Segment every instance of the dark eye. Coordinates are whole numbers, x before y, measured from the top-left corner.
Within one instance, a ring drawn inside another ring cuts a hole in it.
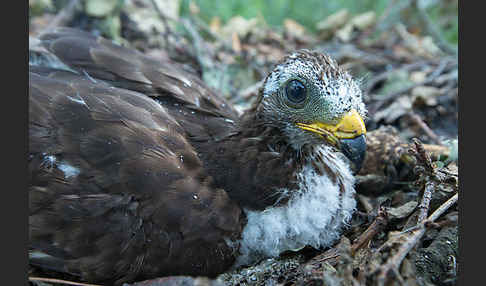
[[[292,80],[287,83],[287,85],[285,89],[286,95],[289,101],[293,103],[301,103],[305,100],[307,95],[306,90],[306,89],[303,83],[298,80]]]

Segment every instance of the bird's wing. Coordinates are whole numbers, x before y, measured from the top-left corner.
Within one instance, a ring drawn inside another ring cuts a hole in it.
[[[54,55],[71,68],[94,79],[102,80],[114,86],[139,92],[155,99],[166,108],[185,130],[188,138],[194,142],[201,142],[215,140],[233,135],[237,132],[234,124],[237,119],[238,114],[231,104],[218,94],[204,84],[199,77],[184,70],[181,65],[166,59],[154,59],[135,50],[120,46],[104,38],[95,36],[86,32],[68,28],[59,28],[44,34],[40,38],[41,44]]]
[[[134,91],[114,87],[85,75],[42,67],[31,67],[29,74],[29,167],[30,178],[29,199],[30,206],[29,229],[31,263],[77,275],[94,281],[114,278],[126,282],[136,277],[149,277],[173,274],[215,275],[233,263],[232,250],[224,241],[240,234],[243,221],[240,208],[230,200],[224,190],[210,188],[210,182],[195,151],[186,138],[184,130],[165,108],[149,97]]]
[[[104,80],[115,86],[137,91],[149,96],[163,99],[169,97],[197,110],[203,111],[230,118],[234,117],[237,113],[227,101],[207,87],[196,75],[186,72],[180,65],[169,60],[155,59],[145,55],[135,50],[117,45],[110,41],[101,37],[97,37],[89,33],[69,28],[58,28],[41,36],[42,45],[56,56],[63,62],[75,70],[85,73],[92,77]]]

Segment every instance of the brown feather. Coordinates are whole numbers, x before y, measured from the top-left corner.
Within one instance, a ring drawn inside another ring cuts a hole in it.
[[[136,277],[151,277],[155,275],[172,274],[214,275],[230,265],[234,258],[223,239],[237,236],[242,229],[241,211],[222,190],[210,190],[196,152],[183,135],[181,126],[160,104],[145,96],[131,91],[111,87],[100,81],[93,81],[85,76],[64,72],[40,72],[33,68],[30,73],[30,169],[32,173],[30,195],[31,214],[29,223],[31,247],[63,261],[65,272],[95,281],[129,281]],[[78,169],[78,176],[67,176],[61,169],[63,163]],[[224,254],[219,259],[208,259],[216,249]],[[182,259],[180,263],[174,263],[174,259]],[[42,260],[36,262],[42,266]]]

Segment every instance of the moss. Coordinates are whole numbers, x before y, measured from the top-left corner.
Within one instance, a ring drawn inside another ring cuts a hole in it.
[[[455,271],[453,264],[453,260],[458,256],[458,228],[457,227],[450,227],[442,229],[436,239],[428,247],[418,250],[415,256],[415,264],[418,274],[423,277],[425,282],[443,285],[445,280],[449,279],[449,273]]]
[[[225,273],[219,276],[218,280],[222,281],[225,285],[275,285],[287,282],[296,281],[300,273],[299,268],[304,259],[303,255],[291,255],[282,257],[266,259],[255,265],[244,268],[241,268],[234,271]]]

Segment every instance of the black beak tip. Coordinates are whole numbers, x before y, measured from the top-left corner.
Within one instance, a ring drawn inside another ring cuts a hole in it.
[[[342,153],[350,160],[352,169],[355,174],[358,173],[362,166],[366,153],[366,141],[364,133],[363,135],[357,137],[352,139],[341,139],[340,144]]]

